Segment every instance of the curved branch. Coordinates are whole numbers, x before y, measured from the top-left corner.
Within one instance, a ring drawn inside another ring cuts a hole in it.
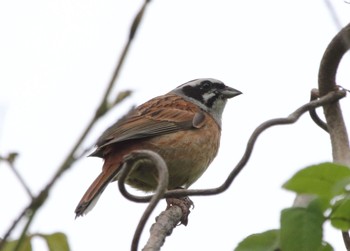
[[[159,182],[157,188],[150,201],[140,220],[136,229],[134,235],[131,248],[132,251],[137,251],[139,240],[147,220],[159,201],[163,196],[167,188],[168,184],[168,169],[166,164],[162,157],[158,154],[152,151],[146,150],[138,150],[140,151],[135,151],[128,155],[124,159],[124,164],[121,171],[120,176],[118,179],[118,185],[120,190],[125,189],[124,183],[131,169],[148,162],[152,164],[157,168],[158,172],[158,176]]]
[[[328,93],[339,88],[336,84],[336,75],[338,67],[343,56],[350,47],[350,23],[340,31],[333,39],[328,46],[321,61],[319,71],[318,80],[320,96],[326,95]],[[331,140],[334,162],[350,165],[350,156],[349,141],[339,102],[333,102],[335,103],[328,104],[324,106],[324,112]]]
[[[327,47],[323,56],[321,60],[318,77],[320,96],[324,95],[331,91],[335,90],[336,86],[336,74],[341,60],[344,55],[350,47],[350,24],[346,25],[332,40]]]
[[[321,128],[328,133],[328,131],[327,124],[319,118],[318,113],[317,115],[316,109],[310,109],[309,112],[310,116],[315,123]],[[311,101],[315,100],[319,98],[319,93],[318,89],[313,89],[311,90],[310,101]]]
[[[183,189],[172,190],[165,193],[163,197],[173,197],[194,196],[215,195],[223,192],[229,188],[233,181],[243,169],[249,159],[253,149],[255,143],[259,135],[264,131],[270,127],[277,125],[291,124],[295,122],[299,119],[302,114],[310,110],[327,104],[332,103],[346,96],[346,90],[338,90],[329,93],[317,100],[312,101],[302,106],[295,111],[286,118],[278,118],[269,120],[263,123],[255,129],[247,143],[246,149],[244,154],[239,162],[229,175],[225,182],[220,186],[215,188],[207,189],[193,189],[189,190]],[[125,186],[121,191],[124,197],[136,202],[148,202],[153,196],[134,196],[126,191]]]
[[[326,94],[338,88],[336,84],[336,74],[341,60],[344,55],[350,48],[350,24],[348,24],[335,36],[328,46],[322,58],[319,70],[319,88],[321,96]],[[334,162],[350,166],[350,156],[349,141],[347,132],[339,102],[335,102],[324,106],[324,112],[327,123],[327,127],[329,132],[332,146],[333,160]],[[343,241],[347,249],[349,250],[350,242],[349,234],[346,232],[342,232]]]

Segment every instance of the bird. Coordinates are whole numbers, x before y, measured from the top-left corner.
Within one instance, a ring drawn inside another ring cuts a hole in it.
[[[97,141],[95,151],[88,156],[101,157],[104,161],[102,171],[93,182],[82,197],[75,210],[76,217],[85,215],[94,207],[102,193],[109,183],[118,179],[118,175],[123,165],[125,156],[137,150],[150,150],[159,154],[164,160],[167,165],[169,174],[168,190],[180,188],[186,189],[196,181],[206,170],[217,154],[220,142],[222,122],[222,113],[228,100],[243,93],[226,85],[219,80],[211,78],[198,78],[182,84],[164,95],[158,96],[144,103],[137,107],[104,131]],[[132,170],[126,180],[127,184],[141,191],[150,192],[155,190],[157,186],[157,170],[145,164]]]

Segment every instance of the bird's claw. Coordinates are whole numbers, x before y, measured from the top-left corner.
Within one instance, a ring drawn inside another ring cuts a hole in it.
[[[179,225],[183,224],[183,225],[187,226],[188,222],[188,215],[189,217],[191,207],[195,208],[194,207],[194,204],[187,195],[186,197],[176,198],[166,198],[167,205],[167,209],[168,209],[173,206],[179,206],[182,211],[182,217],[180,221]]]

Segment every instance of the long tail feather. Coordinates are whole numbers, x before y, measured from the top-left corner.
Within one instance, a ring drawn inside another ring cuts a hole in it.
[[[94,207],[98,200],[100,196],[109,183],[110,183],[117,174],[119,171],[119,167],[116,167],[112,168],[104,168],[100,175],[93,182],[85,193],[77,206],[75,210],[76,216],[76,218],[80,216],[82,216],[88,213]]]

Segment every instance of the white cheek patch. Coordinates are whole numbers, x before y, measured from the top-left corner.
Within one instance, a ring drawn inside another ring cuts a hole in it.
[[[214,92],[210,92],[212,93],[205,93],[202,95],[205,105],[208,101],[209,100],[216,95]]]

